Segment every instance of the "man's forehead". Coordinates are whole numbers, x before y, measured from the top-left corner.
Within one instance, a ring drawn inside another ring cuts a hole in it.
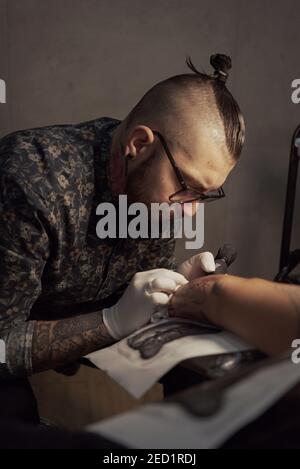
[[[234,166],[234,162],[228,151],[225,139],[222,139],[220,135],[213,139],[212,131],[206,131],[201,133],[196,134],[194,140],[190,141],[189,148],[185,145],[182,146],[182,152],[180,156],[181,167],[185,174],[190,177],[190,179],[202,185],[204,189],[208,189],[218,187],[223,184],[224,181]]]
[[[195,171],[195,167],[191,165],[182,172],[188,185],[196,189],[200,189],[204,191],[209,191],[217,189],[223,185],[233,167],[229,167],[225,170],[216,169],[203,166]]]
[[[222,157],[226,159],[231,159],[227,146],[225,129],[223,123],[220,118],[212,118],[212,117],[205,120],[204,122],[198,119],[190,121],[184,132],[180,132],[180,137],[177,142],[191,158],[201,159],[207,154],[214,158]]]

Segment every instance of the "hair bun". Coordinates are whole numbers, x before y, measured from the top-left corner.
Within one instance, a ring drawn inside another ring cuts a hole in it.
[[[226,55],[222,54],[215,54],[210,57],[210,63],[214,69],[214,75],[216,79],[224,83],[226,83],[229,73],[228,74],[229,71],[232,67],[232,62],[230,57]]]

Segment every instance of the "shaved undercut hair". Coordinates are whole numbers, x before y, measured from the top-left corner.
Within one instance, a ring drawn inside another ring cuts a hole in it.
[[[231,64],[231,60],[228,56],[217,54],[211,57],[211,63],[215,70],[214,75],[210,75],[198,71],[188,56],[186,63],[193,73],[189,73],[173,76],[156,84],[145,94],[128,115],[125,119],[126,131],[130,131],[135,125],[146,125],[162,132],[173,145],[189,138],[188,130],[193,123],[199,122],[206,126],[218,125],[223,127],[228,152],[234,160],[238,159],[241,153],[245,138],[245,126],[243,117],[238,104],[226,86],[226,82]]]

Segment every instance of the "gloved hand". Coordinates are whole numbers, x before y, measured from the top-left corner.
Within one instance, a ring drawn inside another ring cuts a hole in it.
[[[110,335],[117,340],[127,336],[135,330],[150,321],[152,315],[159,306],[163,306],[167,304],[169,300],[169,295],[173,293],[178,286],[186,285],[187,281],[182,274],[166,269],[155,269],[147,271],[136,273],[123,295],[117,303],[109,308],[103,309],[103,321]]]
[[[202,276],[206,273],[210,273],[214,272],[216,268],[213,254],[210,252],[203,252],[193,256],[189,259],[179,265],[177,271],[185,277],[189,281],[194,280],[194,279]]]

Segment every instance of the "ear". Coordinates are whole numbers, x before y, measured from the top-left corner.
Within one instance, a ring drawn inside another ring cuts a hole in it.
[[[153,143],[154,139],[154,135],[152,131],[148,126],[138,125],[132,129],[127,139],[127,143],[125,146],[125,155],[127,155],[131,158],[134,159],[143,154],[146,148]]]

